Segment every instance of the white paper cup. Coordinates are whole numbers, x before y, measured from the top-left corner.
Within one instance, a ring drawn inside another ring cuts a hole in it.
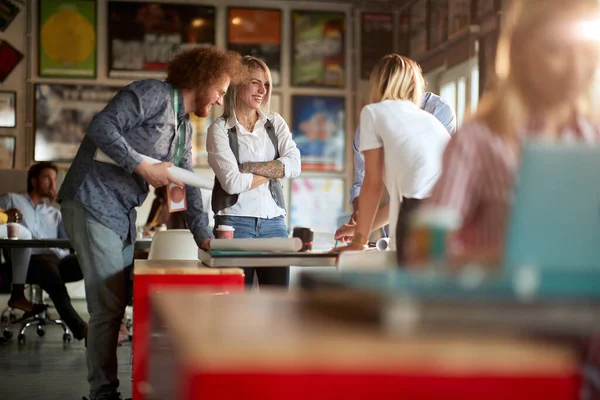
[[[236,229],[231,226],[225,225],[220,225],[215,229],[217,239],[233,239],[235,230]]]

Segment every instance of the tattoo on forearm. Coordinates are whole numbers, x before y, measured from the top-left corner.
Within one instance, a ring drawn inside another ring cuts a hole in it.
[[[285,168],[282,162],[278,160],[272,160],[274,161],[262,162],[249,162],[241,164],[240,168],[240,172],[245,173],[250,173],[261,176],[269,178],[283,178],[285,173]]]

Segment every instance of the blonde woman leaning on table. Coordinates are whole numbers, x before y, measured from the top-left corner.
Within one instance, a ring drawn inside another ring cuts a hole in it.
[[[235,228],[234,238],[284,238],[288,236],[285,220],[286,211],[280,178],[296,178],[301,172],[300,155],[287,124],[279,114],[268,111],[271,94],[271,74],[265,63],[253,57],[245,56],[242,61],[249,74],[243,84],[230,87],[224,99],[224,114],[209,127],[207,138],[208,161],[216,176],[212,197],[212,207],[215,214],[215,226],[228,225]],[[259,285],[289,286],[289,268],[256,268]],[[244,268],[246,285],[252,285],[255,268]]]
[[[496,61],[497,81],[492,90],[483,97],[473,120],[466,122],[451,142],[444,156],[443,173],[430,198],[418,212],[422,215],[442,212],[460,221],[460,227],[451,241],[453,263],[459,265],[469,262],[497,265],[501,263],[506,226],[514,190],[514,180],[518,165],[520,145],[523,138],[544,135],[547,140],[583,141],[591,143],[597,142],[599,130],[589,117],[588,89],[592,87],[595,72],[598,67],[598,40],[585,36],[585,22],[600,18],[598,0],[574,0],[567,2],[560,0],[515,0],[505,19],[499,41]]]
[[[384,216],[380,210],[375,223],[382,226],[389,218],[392,250],[395,249],[394,232],[401,204],[412,200],[417,201],[428,197],[441,172],[441,162],[443,151],[450,138],[448,131],[434,116],[420,109],[424,87],[424,82],[420,67],[412,60],[396,54],[391,54],[382,58],[373,69],[370,79],[371,104],[364,107],[360,116],[360,149],[365,159],[365,176],[359,199],[359,208],[358,219],[351,244],[334,251],[362,250],[366,244],[368,236],[372,228],[384,187],[384,182],[390,196],[389,214]]]

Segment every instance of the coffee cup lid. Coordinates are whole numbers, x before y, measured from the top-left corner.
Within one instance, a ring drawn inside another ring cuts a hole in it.
[[[216,229],[216,230],[229,231],[235,231],[235,228],[231,227],[233,226],[223,225],[219,225]]]

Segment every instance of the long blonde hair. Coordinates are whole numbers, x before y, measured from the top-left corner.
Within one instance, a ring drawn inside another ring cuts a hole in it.
[[[565,7],[576,10],[580,7],[583,16],[598,16],[599,7],[598,0],[533,0],[513,0],[511,6],[504,17],[496,52],[495,71],[490,91],[483,96],[474,117],[480,119],[486,123],[492,132],[505,137],[513,135],[516,131],[530,116],[532,105],[523,86],[520,81],[519,68],[515,65],[517,58],[525,56],[524,54],[515,55],[515,44],[526,40],[529,35],[549,18],[560,17],[565,11]],[[574,111],[589,116],[590,93],[584,93],[572,105]]]
[[[230,85],[224,97],[224,110],[223,117],[226,119],[235,114],[236,105],[238,92],[241,87],[249,83],[251,72],[257,69],[262,69],[266,75],[267,79],[270,84],[264,98],[264,100],[261,106],[261,110],[265,113],[269,112],[272,87],[272,79],[270,70],[266,64],[260,59],[250,56],[244,56],[242,59],[242,65],[245,69],[245,76],[241,83],[236,85]]]
[[[396,54],[388,54],[378,61],[371,72],[370,79],[370,102],[375,103],[386,100],[408,100],[420,106],[424,90],[424,81],[420,66],[414,61],[406,57]]]

